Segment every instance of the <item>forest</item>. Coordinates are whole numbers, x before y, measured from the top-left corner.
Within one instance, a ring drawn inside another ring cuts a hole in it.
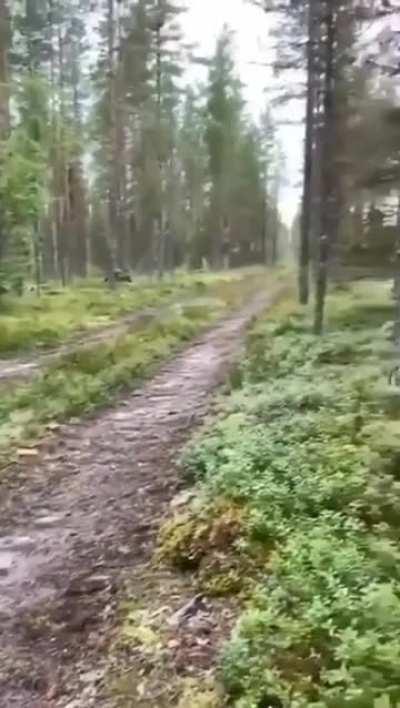
[[[201,58],[185,40],[178,22],[185,8],[177,2],[103,2],[48,0],[16,0],[10,7],[2,0],[1,121],[2,155],[1,212],[1,288],[21,289],[26,282],[40,287],[51,279],[66,284],[99,271],[110,277],[116,272],[163,273],[177,267],[198,268],[205,262],[218,269],[226,260],[234,266],[276,261],[280,225],[277,202],[282,160],[267,102],[256,121],[247,113],[233,52],[233,37],[227,25],[220,33],[213,57]],[[187,71],[203,63],[206,70],[202,84],[192,86]]]
[[[174,0],[0,0],[0,708],[400,708],[400,0]]]

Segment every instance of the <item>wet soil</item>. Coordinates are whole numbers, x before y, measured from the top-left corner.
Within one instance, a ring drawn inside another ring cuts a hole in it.
[[[281,289],[268,297],[259,296],[239,312],[220,323],[189,346],[140,389],[91,420],[64,426],[53,440],[43,443],[37,457],[33,456],[15,466],[0,489],[0,708],[41,708],[97,706],[103,705],[96,696],[97,671],[112,635],[116,612],[125,579],[148,560],[160,521],[170,501],[183,487],[177,467],[179,451],[193,429],[208,410],[213,392],[221,383],[241,350],[246,327],[257,314],[283,294]]]

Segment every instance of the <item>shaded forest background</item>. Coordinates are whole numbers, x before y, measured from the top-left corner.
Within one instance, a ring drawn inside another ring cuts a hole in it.
[[[178,266],[199,267],[206,262],[213,267],[275,262],[278,256],[279,233],[284,231],[276,205],[284,167],[268,105],[256,123],[247,112],[234,58],[234,38],[226,26],[210,59],[196,57],[196,48],[186,44],[178,23],[185,10],[177,0],[103,0],[98,3],[82,0],[0,0],[0,166],[0,287],[22,290],[24,282],[36,282],[37,289],[47,279],[58,279],[64,284],[98,269],[109,276],[117,271],[162,272]],[[206,64],[205,83],[189,87],[191,62]]]
[[[277,100],[283,105],[305,105],[305,149],[302,176],[302,204],[293,229],[299,257],[299,297],[302,304],[307,304],[313,295],[315,305],[314,330],[322,333],[329,279],[379,276],[395,278],[394,292],[397,305],[396,328],[400,333],[400,209],[399,205],[400,129],[399,94],[400,59],[399,24],[400,4],[395,0],[267,0],[254,3],[274,17],[277,55],[275,70],[282,78],[282,90]]]
[[[271,17],[270,30],[276,41],[273,66],[278,94],[269,92],[257,119],[248,112],[235,60],[234,37],[227,26],[222,30],[211,58],[200,57],[195,46],[189,46],[179,26],[186,10],[181,0],[70,0],[0,0],[0,288],[20,292],[35,281],[38,292],[44,282],[55,279],[64,284],[94,273],[104,273],[112,284],[115,273],[142,272],[160,275],[177,267],[233,267],[258,263],[273,264],[290,251],[299,259],[299,297],[303,304],[315,293],[315,331],[322,332],[329,275],[336,277],[342,266],[396,276],[399,245],[400,120],[398,107],[399,43],[395,24],[400,8],[394,0],[253,0],[260,10]],[[290,235],[279,214],[280,190],[286,177],[284,159],[272,115],[283,115],[285,122],[301,124],[306,107],[304,167],[301,178],[302,202]],[[194,84],[190,66],[204,65],[204,82]]]

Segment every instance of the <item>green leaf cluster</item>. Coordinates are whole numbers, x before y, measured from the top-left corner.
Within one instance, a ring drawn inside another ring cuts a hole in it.
[[[243,507],[247,520],[246,539],[249,550],[256,544],[274,550],[265,555],[261,578],[225,652],[222,669],[226,688],[236,708],[258,708],[265,705],[296,706],[363,706],[370,708],[385,695],[394,704],[400,700],[400,524],[399,439],[394,432],[398,420],[388,420],[376,390],[387,387],[381,355],[385,348],[384,332],[374,316],[370,330],[342,330],[339,323],[346,308],[351,312],[356,300],[340,294],[334,296],[331,332],[318,341],[309,334],[307,319],[296,315],[258,323],[250,337],[248,355],[242,369],[241,384],[223,404],[222,416],[186,451],[186,466],[198,480],[207,504],[218,496]],[[399,417],[399,395],[391,413]],[[390,421],[390,435],[381,434]],[[357,300],[357,311],[362,310],[362,301]]]

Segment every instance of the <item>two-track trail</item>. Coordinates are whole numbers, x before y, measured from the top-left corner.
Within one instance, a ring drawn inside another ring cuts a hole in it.
[[[159,522],[169,502],[181,485],[176,465],[180,450],[193,428],[207,411],[212,395],[241,351],[245,330],[253,318],[282,294],[282,287],[269,295],[260,295],[237,313],[222,321],[162,367],[153,379],[109,409],[86,421],[65,426],[51,443],[43,444],[38,458],[18,464],[1,487],[0,508],[0,708],[36,708],[99,705],[80,699],[76,676],[91,675],[104,648],[113,623],[122,574],[150,555]]]

